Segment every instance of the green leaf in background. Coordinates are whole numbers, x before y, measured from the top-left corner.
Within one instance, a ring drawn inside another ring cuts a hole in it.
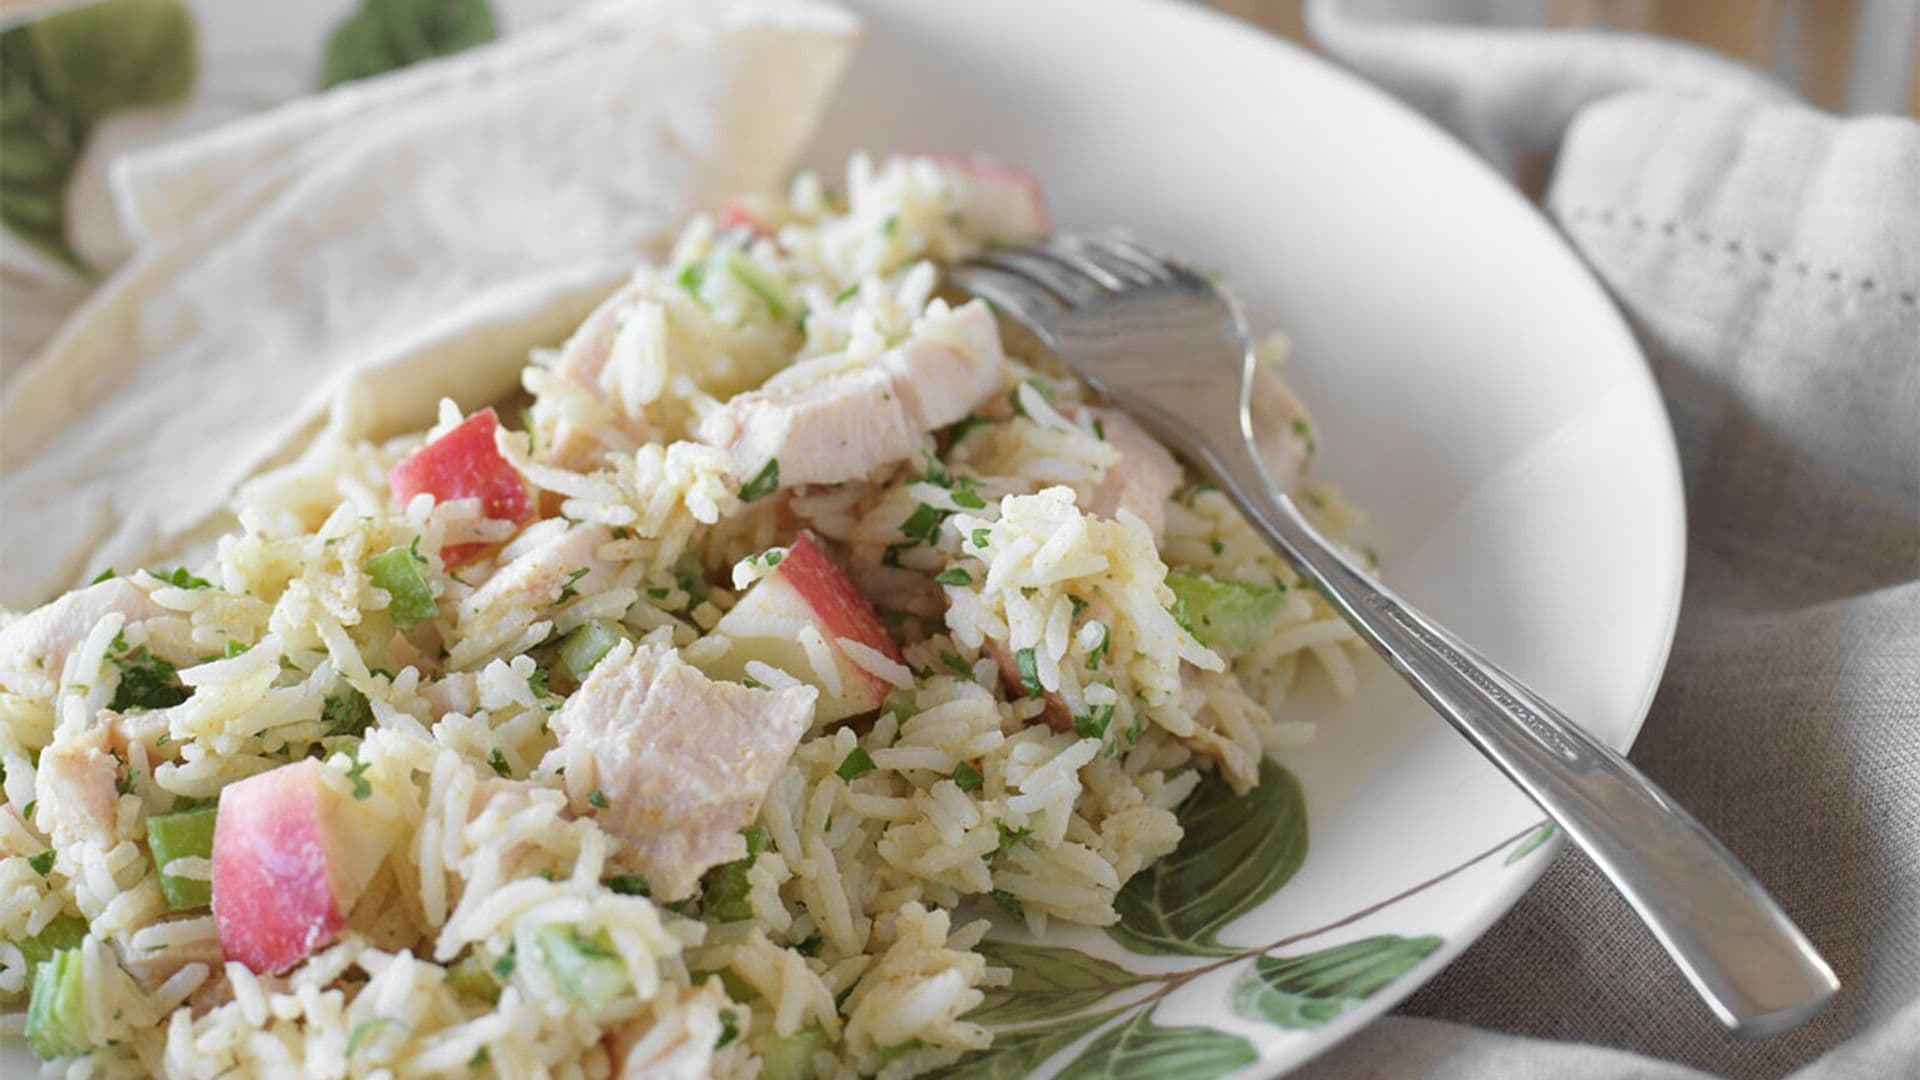
[[[968,1054],[952,1065],[929,1074],[929,1080],[1024,1080],[1044,1062],[1115,1015],[1116,1010],[1079,1017],[1056,1023],[996,1034],[990,1048]]]
[[[108,115],[125,109],[174,103],[186,97],[197,76],[195,31],[191,15],[180,0],[104,0],[42,18],[0,33],[0,224],[42,253],[85,276],[93,272],[70,246],[65,219],[66,190],[93,127]]]
[[[1423,960],[1442,944],[1441,938],[1430,936],[1414,938],[1380,935],[1294,957],[1261,956],[1237,983],[1231,1000],[1234,1012],[1247,1019],[1267,1020],[1285,1029],[1313,1029],[1340,1015]]]
[[[1156,1080],[1211,1080],[1253,1062],[1258,1054],[1245,1038],[1204,1027],[1161,1027],[1150,1022],[1151,1006],[1142,1007],[1124,1022],[1102,1034],[1057,1075],[1056,1080],[1121,1080],[1125,1078],[1152,1077]]]
[[[1531,833],[1514,848],[1504,861],[1504,865],[1512,865],[1545,843],[1555,835],[1558,826],[1550,822],[1542,825]]]
[[[993,1028],[1067,1016],[1100,1002],[1116,991],[1147,981],[1152,977],[1134,973],[1108,961],[1068,948],[987,940],[978,949],[992,965],[1010,968],[1013,976],[1009,986],[987,989],[985,1002],[968,1014],[965,1019]]]
[[[382,74],[425,59],[451,54],[495,39],[495,21],[487,0],[362,0],[358,10],[336,28],[328,42],[323,62],[322,87]]]
[[[1259,785],[1245,795],[1236,797],[1218,773],[1208,776],[1179,812],[1185,836],[1175,852],[1133,877],[1115,898],[1121,922],[1107,929],[1110,936],[1132,951],[1153,955],[1231,955],[1236,950],[1219,944],[1215,936],[1228,924],[1266,900],[1296,872],[1307,854],[1308,834],[1304,795],[1296,778],[1275,762],[1262,763]]]

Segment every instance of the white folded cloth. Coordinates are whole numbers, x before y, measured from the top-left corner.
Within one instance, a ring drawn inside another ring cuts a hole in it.
[[[840,8],[798,0],[614,0],[580,9],[500,43],[315,96],[122,162],[114,179],[115,198],[137,250],[0,398],[0,605],[23,609],[104,569],[149,565],[211,526],[238,482],[297,451],[326,420],[342,437],[377,438],[431,423],[440,394],[473,406],[509,393],[531,346],[555,344],[626,271],[667,241],[687,216],[735,192],[765,191],[785,179],[849,56],[860,26]]]
[[[1689,497],[1690,546],[1686,598],[1667,674],[1631,757],[1744,859],[1835,966],[1844,988],[1824,1013],[1794,1034],[1742,1043],[1722,1032],[1626,905],[1583,858],[1570,850],[1504,920],[1405,1006],[1304,1070],[1309,1077],[1594,1078],[1797,1075],[1807,1079],[1920,1077],[1920,569],[1920,123],[1893,117],[1840,120],[1799,105],[1787,91],[1726,60],[1650,37],[1476,25],[1490,5],[1314,0],[1309,25],[1326,50],[1452,130],[1510,176],[1543,192],[1543,205],[1624,308],[1648,353],[1676,429]]]

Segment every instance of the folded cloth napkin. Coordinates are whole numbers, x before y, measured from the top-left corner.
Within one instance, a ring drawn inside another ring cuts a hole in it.
[[[1744,859],[1831,961],[1844,985],[1827,1010],[1796,1033],[1743,1043],[1720,1030],[1627,906],[1582,856],[1568,851],[1506,918],[1400,1010],[1310,1066],[1302,1075],[1558,1078],[1739,1076],[1920,1077],[1920,303],[1920,123],[1892,117],[1841,120],[1801,106],[1786,91],[1726,60],[1649,38],[1433,21],[1453,5],[1314,0],[1308,24],[1327,51],[1448,127],[1514,179],[1540,181],[1544,207],[1610,290],[1635,327],[1665,395],[1683,460],[1690,524],[1688,583],[1668,672],[1631,757]]]
[[[831,4],[733,0],[605,0],[493,45],[309,98],[118,162],[115,201],[137,251],[0,394],[0,605],[27,608],[109,566],[152,566],[192,548],[245,477],[296,452],[324,420],[342,438],[381,438],[431,422],[441,394],[474,406],[510,393],[530,346],[555,344],[644,255],[666,243],[686,216],[731,192],[764,190],[784,181],[852,50],[859,22]]]

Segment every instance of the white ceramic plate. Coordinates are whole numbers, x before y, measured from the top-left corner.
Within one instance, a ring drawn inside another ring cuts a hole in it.
[[[1533,209],[1449,139],[1372,89],[1307,54],[1232,21],[1165,0],[979,0],[941,5],[858,1],[872,28],[811,156],[831,176],[853,148],[988,151],[1039,173],[1065,226],[1122,224],[1229,277],[1260,325],[1286,330],[1296,346],[1290,375],[1317,414],[1322,471],[1372,514],[1366,534],[1394,585],[1622,750],[1631,743],[1662,670],[1681,591],[1684,527],[1675,451],[1660,402],[1629,333],[1596,284]],[[1275,1074],[1298,1065],[1392,1006],[1477,937],[1539,875],[1557,846],[1541,842],[1541,814],[1379,665],[1366,667],[1354,700],[1302,699],[1322,734],[1284,760],[1300,788],[1277,778],[1250,802],[1215,809],[1234,826],[1209,849],[1207,831],[1124,898],[1126,942],[1092,931],[1001,950],[1025,989],[994,1001],[987,1018],[1007,1027],[991,1057],[962,1063],[965,1074],[1184,1077]],[[198,4],[205,40],[247,39],[249,5]],[[303,7],[315,46],[346,2]],[[21,1045],[0,1045],[0,1073],[31,1067]],[[270,102],[298,87],[246,83],[246,94]],[[1162,917],[1178,889],[1199,893],[1178,917]],[[244,80],[241,67],[213,65],[208,76]],[[214,119],[223,99],[212,94],[195,125]]]
[[[1317,467],[1371,514],[1366,534],[1393,585],[1621,750],[1633,741],[1664,665],[1681,591],[1685,529],[1676,455],[1664,410],[1632,337],[1602,291],[1531,205],[1445,135],[1372,88],[1296,48],[1231,20],[1165,0],[974,0],[962,5],[859,3],[871,29],[811,155],[831,175],[853,148],[986,150],[1038,172],[1063,226],[1119,225],[1224,272],[1259,324],[1284,330],[1295,346],[1289,375],[1315,412],[1323,455]],[[1099,933],[1064,940],[1150,979],[1059,955],[1018,955],[1029,969],[1120,988],[1098,1005],[1070,995],[1030,995],[995,1015],[1023,1023],[1003,1052],[1070,1075],[1273,1075],[1299,1065],[1390,1008],[1472,942],[1539,876],[1558,846],[1538,843],[1542,814],[1384,668],[1370,663],[1354,700],[1312,704],[1321,735],[1283,762],[1302,782],[1309,828],[1306,860],[1281,889],[1217,933],[1227,955],[1139,957]],[[1187,868],[1190,888],[1214,883],[1204,861]],[[1260,883],[1243,873],[1223,889]]]

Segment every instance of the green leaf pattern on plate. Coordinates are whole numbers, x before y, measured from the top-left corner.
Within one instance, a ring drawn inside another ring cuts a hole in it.
[[[939,1080],[1023,1080],[1048,1059],[1098,1027],[1119,1011],[1119,1010],[1076,1017],[1056,1023],[995,1034],[991,1048],[967,1055],[952,1065],[930,1074]]]
[[[988,940],[978,946],[990,964],[1011,969],[1012,977],[1008,986],[988,989],[985,1002],[968,1014],[967,1019],[994,1029],[1067,1016],[1097,1004],[1119,990],[1156,980],[1153,976],[1132,972],[1114,963],[1070,948]]]
[[[486,0],[363,0],[355,14],[341,23],[329,39],[323,62],[322,83],[326,88],[351,80],[377,75],[429,58],[451,54],[495,39],[496,29],[493,14]]]
[[[1227,1074],[1257,1059],[1257,1052],[1251,1043],[1242,1037],[1202,1026],[1159,1026],[1151,1022],[1152,1006],[1136,1010],[1129,1018],[1099,1036],[1057,1075],[1057,1080],[1120,1080],[1137,1077],[1153,1077],[1159,1080],[1205,1080]]]
[[[1313,1029],[1333,1019],[1406,972],[1439,947],[1442,939],[1431,936],[1413,938],[1379,935],[1297,956],[1261,956],[1235,985],[1231,1002],[1235,1013],[1248,1019],[1265,1020],[1288,1029]]]
[[[1227,956],[1240,951],[1218,943],[1216,935],[1232,921],[1261,904],[1295,874],[1305,858],[1308,841],[1306,809],[1302,789],[1291,773],[1271,760],[1262,764],[1258,787],[1237,797],[1217,774],[1206,778],[1180,811],[1185,836],[1176,851],[1130,879],[1114,901],[1121,920],[1107,932],[1131,951],[1152,955]]]
[[[1557,831],[1557,827],[1552,821],[1542,825],[1519,843],[1504,861],[1504,865],[1512,865],[1551,839]]]
[[[83,276],[93,271],[71,246],[66,223],[66,190],[94,126],[112,113],[135,107],[170,104],[185,98],[197,75],[195,31],[191,15],[179,0],[105,0],[51,15],[0,33],[0,223],[32,247]]]

